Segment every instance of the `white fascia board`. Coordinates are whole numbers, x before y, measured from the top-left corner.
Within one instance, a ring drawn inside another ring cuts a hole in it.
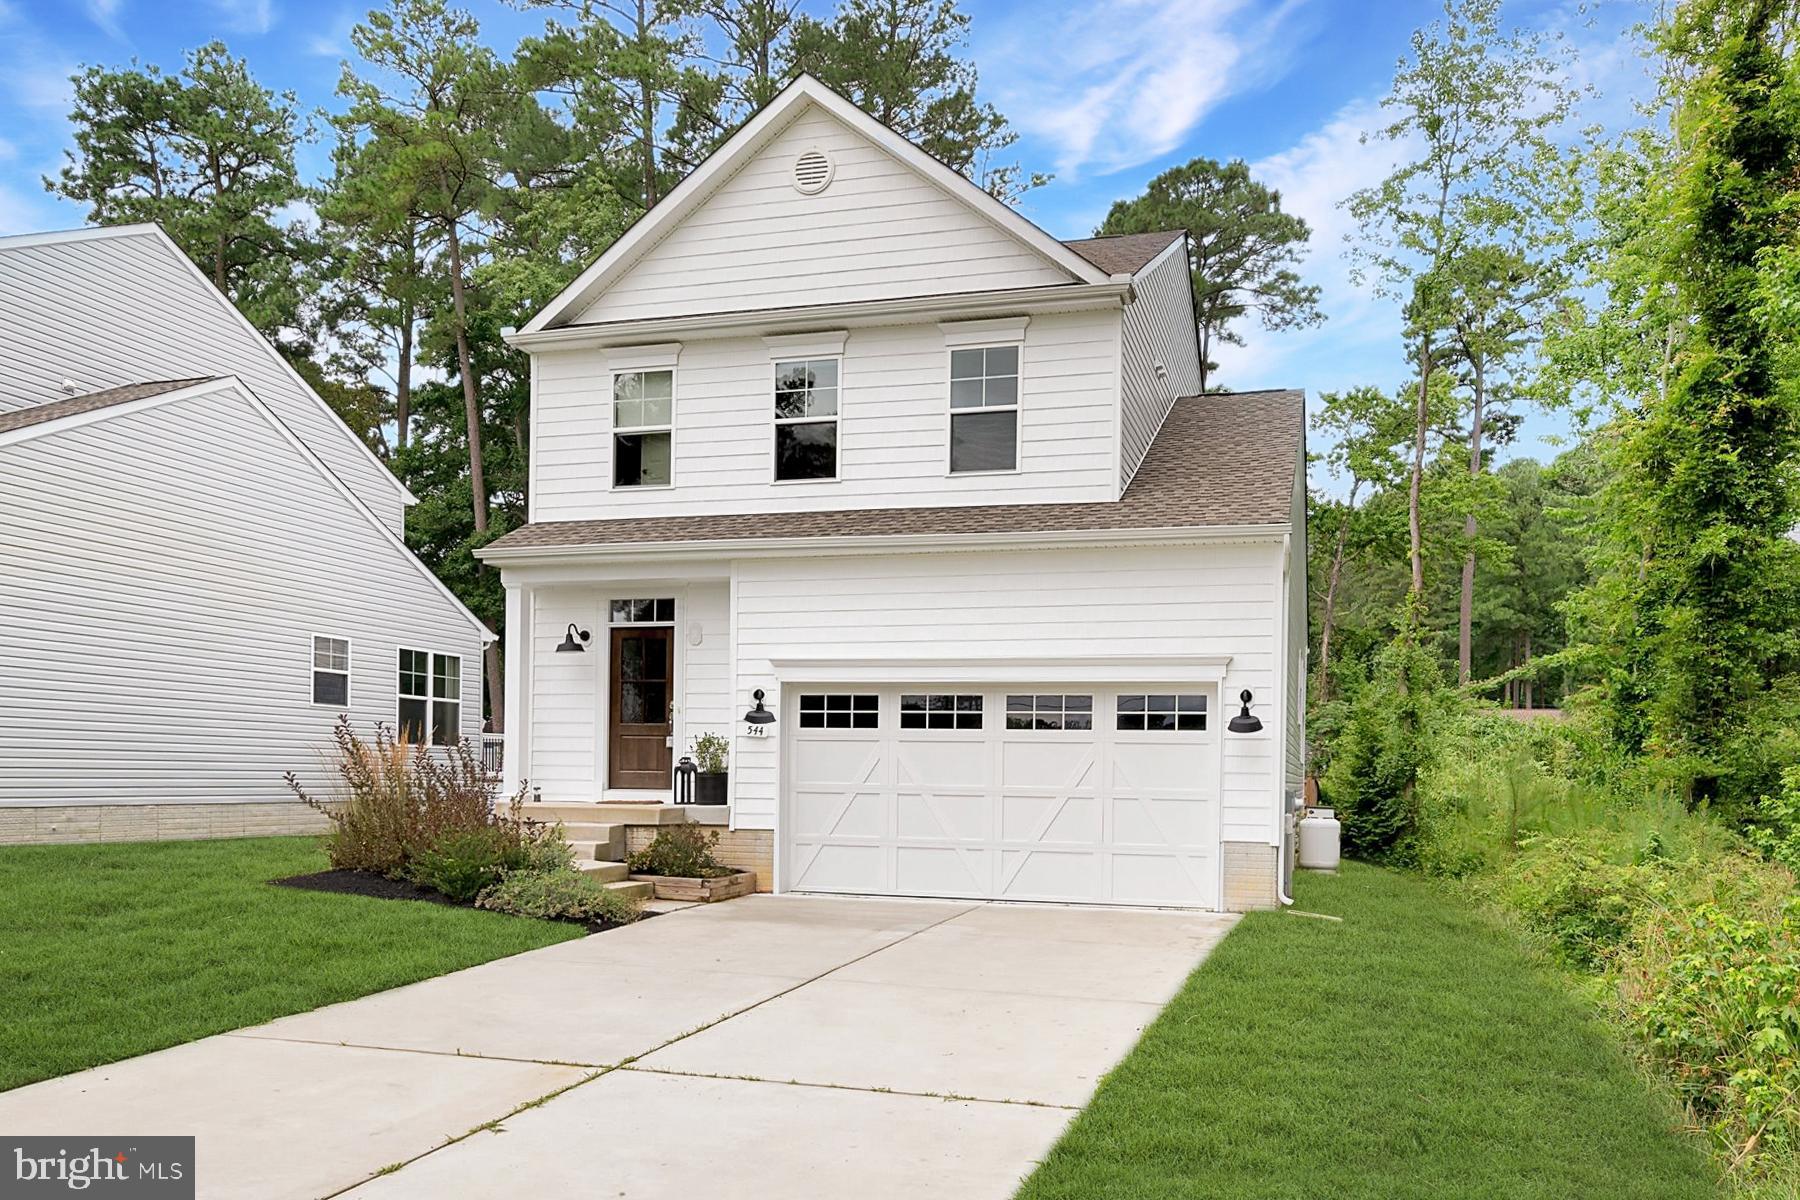
[[[885,126],[811,76],[803,73],[708,157],[659,203],[644,214],[588,268],[526,323],[519,333],[526,336],[552,328],[592,301],[644,252],[706,200],[715,184],[727,178],[756,153],[807,104],[815,104],[872,141],[946,193],[1079,281],[1093,284],[1109,280],[1108,275],[1000,201]]]
[[[223,377],[194,384],[188,387],[59,417],[9,431],[0,434],[0,448],[155,408],[229,387],[234,383],[236,377]]]
[[[1231,655],[1195,656],[1169,655],[1137,656],[1069,655],[974,658],[968,657],[869,657],[859,656],[771,659],[771,670],[784,686],[803,684],[1049,684],[1072,683],[1113,684],[1164,684],[1223,683]]]
[[[1097,546],[1169,545],[1278,542],[1290,532],[1288,522],[1251,525],[960,534],[864,535],[674,541],[651,543],[615,543],[587,546],[483,547],[474,553],[483,561],[506,565],[560,562],[573,564],[605,561],[719,557],[732,559],[858,555],[1000,549],[1058,549]]]
[[[0,237],[0,251],[73,243],[158,233],[161,229],[153,223],[143,222],[123,225],[105,226],[12,235]]]
[[[1134,293],[1129,279],[1092,284],[1045,285],[988,292],[943,293],[895,299],[710,313],[586,325],[570,325],[536,332],[520,331],[504,336],[508,345],[527,351],[631,345],[679,335],[695,338],[732,336],[748,332],[774,336],[783,331],[806,332],[825,326],[844,328],[883,324],[949,321],[1036,312],[1081,311],[1129,303]]]

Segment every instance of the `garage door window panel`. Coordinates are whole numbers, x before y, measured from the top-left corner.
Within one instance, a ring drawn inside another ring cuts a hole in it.
[[[816,729],[879,729],[879,695],[873,694],[804,693],[799,698],[799,724],[801,728]]]
[[[919,693],[902,695],[900,703],[900,725],[902,729],[964,730],[979,730],[983,728],[983,697],[978,694]]]
[[[1197,732],[1206,730],[1206,696],[1202,694],[1149,694],[1120,694],[1117,703],[1117,729],[1124,731],[1167,732]]]
[[[1013,730],[1056,731],[1087,731],[1092,729],[1093,699],[1092,694],[1008,694],[1006,709],[1006,729]]]

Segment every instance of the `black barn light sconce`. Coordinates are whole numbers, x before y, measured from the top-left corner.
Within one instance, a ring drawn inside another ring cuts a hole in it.
[[[750,725],[766,725],[775,723],[777,717],[764,706],[765,692],[761,689],[756,689],[753,693],[754,706],[744,714],[743,720]]]
[[[1254,695],[1246,688],[1240,693],[1241,709],[1240,713],[1232,717],[1228,723],[1228,730],[1234,733],[1252,733],[1260,731],[1263,727],[1261,720],[1250,712],[1250,705]]]
[[[556,648],[556,652],[585,652],[586,647],[583,643],[587,642],[591,636],[590,631],[578,629],[577,624],[569,623],[564,639]]]

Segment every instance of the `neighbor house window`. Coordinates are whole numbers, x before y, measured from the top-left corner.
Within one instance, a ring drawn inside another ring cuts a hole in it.
[[[1019,384],[1019,349],[1017,345],[951,350],[950,469],[953,473],[1012,470],[1017,467]]]
[[[774,386],[775,447],[775,480],[834,479],[838,473],[839,362],[835,358],[776,362]]]
[[[347,705],[349,692],[350,644],[347,639],[316,636],[312,640],[312,703],[342,707]]]
[[[672,438],[673,370],[647,370],[618,373],[613,378],[613,482],[615,487],[662,486],[672,483]]]
[[[1206,729],[1206,696],[1201,694],[1122,694],[1117,699],[1117,729],[1134,731],[1201,731]]]
[[[460,733],[460,657],[401,648],[398,665],[398,725],[402,740],[414,743],[429,742],[434,745],[448,745],[458,740]]]
[[[980,695],[958,694],[909,694],[901,696],[900,709],[900,724],[902,728],[959,729],[982,729],[983,700]]]
[[[879,727],[879,696],[875,694],[802,694],[799,699],[799,724],[801,728],[846,728],[873,729]]]
[[[610,602],[609,616],[611,624],[673,624],[675,603],[673,598],[640,599],[616,599]]]
[[[1093,699],[1091,694],[1037,694],[1033,695],[1008,695],[1006,705],[1006,728],[1010,730],[1092,730]]]

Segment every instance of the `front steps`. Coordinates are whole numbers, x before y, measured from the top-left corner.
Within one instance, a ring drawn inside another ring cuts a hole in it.
[[[520,815],[528,820],[545,824],[560,824],[564,838],[575,851],[575,870],[600,882],[606,889],[646,901],[654,898],[654,884],[630,879],[626,858],[625,828],[629,825],[670,825],[688,822],[687,807],[644,803],[540,803],[523,803]]]

